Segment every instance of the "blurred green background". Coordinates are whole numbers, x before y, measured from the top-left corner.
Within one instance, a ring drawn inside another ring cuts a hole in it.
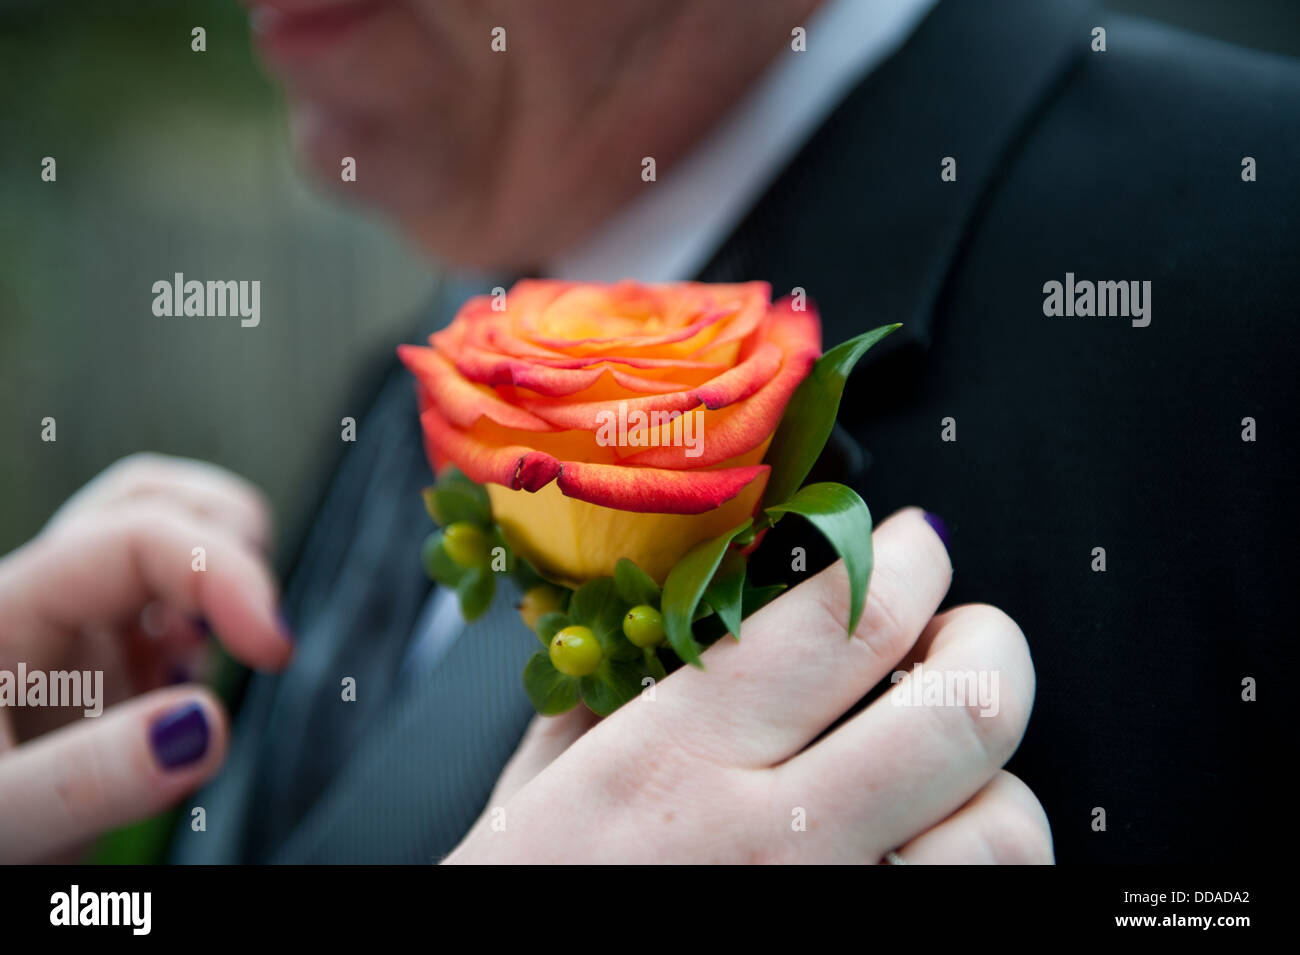
[[[64,498],[117,458],[143,449],[208,459],[244,474],[267,490],[280,518],[278,561],[283,568],[340,447],[339,418],[364,412],[355,402],[362,379],[410,332],[436,284],[436,271],[365,214],[324,199],[293,170],[282,102],[254,62],[244,10],[233,0],[0,0],[0,555],[32,536]],[[1300,55],[1300,1],[1279,0],[1112,0],[1111,9],[1156,17],[1248,46]],[[199,279],[261,279],[261,326],[241,329],[238,319],[167,319],[153,316],[151,284],[178,271]],[[168,827],[163,819],[110,838],[99,858],[116,861],[156,858]],[[207,29],[207,52],[192,53],[190,29]],[[42,443],[40,421],[56,418],[58,441]],[[57,182],[40,181],[41,160],[57,159]]]
[[[245,10],[232,0],[88,0],[13,4],[0,0],[0,443],[0,554],[29,538],[64,498],[116,458],[144,448],[212,460],[250,477],[269,492],[280,517],[280,557],[283,561],[323,479],[322,466],[340,446],[338,419],[364,410],[349,406],[361,374],[409,332],[417,309],[433,290],[435,273],[376,221],[321,198],[292,165],[282,104],[251,53]],[[151,284],[178,271],[197,279],[261,279],[261,325],[242,329],[237,318],[168,319],[153,316]],[[190,30],[197,24],[207,29],[207,53],[192,52]],[[57,420],[57,442],[40,441],[40,420],[49,415]],[[44,156],[57,159],[57,182],[40,181]]]

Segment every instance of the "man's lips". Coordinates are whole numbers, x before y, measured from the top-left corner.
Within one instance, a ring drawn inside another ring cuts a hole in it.
[[[390,0],[244,0],[250,7],[250,16],[259,47],[271,59],[291,59],[308,56],[321,52],[351,34],[355,29],[389,4]]]

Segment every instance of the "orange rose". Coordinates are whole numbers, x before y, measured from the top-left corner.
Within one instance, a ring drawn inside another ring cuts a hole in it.
[[[619,557],[629,557],[659,582],[692,545],[735,526],[756,512],[770,468],[760,463],[786,405],[820,353],[820,323],[814,311],[795,311],[787,300],[772,304],[767,283],[643,285],[631,282],[603,285],[525,279],[500,301],[484,295],[467,301],[450,325],[430,337],[431,347],[399,346],[399,357],[417,377],[426,447],[435,471],[454,463],[473,481],[487,486],[494,514],[512,548],[550,577],[573,585],[611,573]]]

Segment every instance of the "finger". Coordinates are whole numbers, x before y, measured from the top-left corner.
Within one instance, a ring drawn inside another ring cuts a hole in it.
[[[514,754],[499,778],[491,800],[493,805],[502,804],[550,764],[600,719],[583,705],[557,716],[535,716]]]
[[[1046,815],[1032,791],[1018,778],[1004,770],[998,772],[990,782],[954,814],[897,850],[898,855],[906,864],[1050,864],[1054,861],[1052,835]]]
[[[268,549],[270,534],[270,511],[264,496],[252,483],[220,467],[198,460],[147,453],[132,455],[117,462],[91,481],[64,504],[49,523],[49,530],[62,530],[79,520],[92,518],[115,506],[144,499],[163,498],[228,529],[241,538],[264,550]]]
[[[149,653],[163,665],[167,674],[177,667],[185,668],[207,657],[210,633],[206,620],[193,617],[156,600],[143,609],[136,624],[132,629],[140,637],[140,642]],[[168,682],[190,682],[195,678],[191,676],[183,680],[168,679]]]
[[[254,667],[272,668],[284,665],[292,654],[290,640],[277,615],[278,591],[264,559],[222,529],[170,506],[152,502],[137,502],[115,510],[80,528],[77,532],[39,537],[7,558],[0,574],[0,622],[27,663],[42,662],[63,648],[62,640],[88,626],[117,624],[134,618],[149,601],[160,600],[181,613],[206,619],[234,657]]]
[[[32,862],[114,827],[150,816],[169,806],[214,774],[224,758],[227,734],[226,719],[217,700],[209,692],[193,687],[179,687],[147,694],[105,711],[99,718],[83,719],[0,756],[0,800],[6,808],[0,815],[0,862]]]
[[[872,535],[875,561],[863,614],[852,640],[847,637],[850,586],[840,561],[745,620],[740,641],[720,640],[703,655],[704,671],[685,666],[662,683],[655,702],[639,708],[659,738],[682,738],[676,727],[689,727],[690,738],[681,742],[729,766],[769,766],[798,752],[883,679],[916,639],[940,603],[951,581],[951,565],[942,541],[917,508],[900,511],[881,524]]]
[[[210,647],[198,623],[156,601],[142,613],[139,621],[122,629],[116,638],[123,650],[134,689],[130,696],[155,688],[179,683],[206,682],[211,656]]]
[[[944,613],[932,621],[931,650],[922,671],[910,671],[884,696],[806,751],[776,769],[772,797],[778,805],[803,807],[811,823],[798,844],[808,858],[873,860],[946,818],[989,781],[1017,748],[1027,723],[1034,693],[1034,676],[1027,646],[1019,628],[1002,612],[986,605],[968,605]],[[814,829],[813,819],[827,821]]]

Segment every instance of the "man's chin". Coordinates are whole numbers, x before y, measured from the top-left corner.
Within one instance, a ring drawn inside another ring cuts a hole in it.
[[[493,204],[474,200],[488,189],[487,184],[475,183],[467,172],[451,172],[447,167],[462,168],[471,164],[454,154],[431,159],[429,149],[415,149],[401,136],[390,137],[387,128],[304,99],[290,104],[290,139],[299,167],[315,186],[342,200],[365,208],[401,233],[419,252],[448,266],[473,271],[539,274],[540,265],[560,251],[562,215],[546,215],[544,210],[517,208],[507,215],[500,210],[509,207],[498,202],[495,211],[484,211]],[[525,228],[526,222],[549,222],[556,224],[538,239],[537,230]],[[411,154],[422,156],[419,163],[410,162]]]
[[[488,273],[504,273],[533,276],[542,274],[541,258],[511,248],[492,231],[477,230],[473,227],[449,228],[446,221],[439,216],[436,221],[425,219],[402,219],[398,221],[400,231],[410,245],[419,253],[450,269]],[[466,238],[475,233],[475,239]]]

